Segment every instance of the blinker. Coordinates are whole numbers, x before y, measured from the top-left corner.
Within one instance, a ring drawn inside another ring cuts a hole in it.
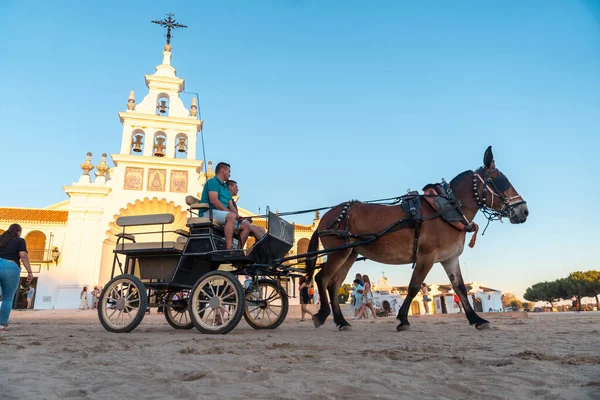
[[[508,179],[504,176],[499,174],[496,178],[493,179],[493,182],[499,192],[503,192],[507,190],[510,186]]]

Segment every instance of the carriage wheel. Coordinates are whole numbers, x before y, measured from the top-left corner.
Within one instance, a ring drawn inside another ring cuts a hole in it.
[[[250,288],[246,296],[246,306],[244,316],[247,323],[255,329],[274,329],[281,325],[287,316],[288,310],[288,298],[284,289],[275,281],[267,279],[260,279],[257,284]]]
[[[146,311],[148,300],[146,289],[140,279],[132,275],[124,274],[113,278],[105,287],[100,296],[98,306],[98,314],[101,324],[107,331],[115,333],[129,332],[136,328],[142,320]]]
[[[197,282],[192,290],[189,300],[189,314],[194,325],[201,333],[216,334],[225,334],[235,328],[241,319],[244,312],[245,301],[244,296],[244,291],[238,279],[233,275],[224,271],[216,270],[203,275]]]
[[[166,304],[164,310],[164,314],[167,321],[174,329],[190,329],[194,327],[193,323],[190,318],[188,311],[188,302],[189,292],[183,292],[184,297],[173,301],[173,297],[178,293],[174,292],[169,293],[166,298]]]

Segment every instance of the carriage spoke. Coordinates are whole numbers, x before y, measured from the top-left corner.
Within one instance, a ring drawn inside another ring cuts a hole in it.
[[[232,313],[228,310],[222,306],[220,306],[219,309],[225,311],[229,316],[230,318],[232,315]]]
[[[229,282],[226,282],[226,284],[223,289],[219,295],[219,297],[222,297],[226,292],[227,294],[227,289],[228,289],[230,285],[229,286]]]
[[[265,315],[271,324],[273,321],[269,313],[268,314],[269,309],[267,308],[265,309],[264,309],[263,313],[263,317],[265,317]],[[277,314],[274,313],[276,317],[277,317]],[[272,313],[274,312],[272,311],[271,311]]]
[[[111,298],[115,301],[116,301],[121,298],[121,296],[116,289],[117,288],[112,288],[111,292],[111,296],[114,292],[114,296],[117,296],[115,297],[109,297]]]
[[[208,285],[213,295],[214,296],[210,296],[208,297],[213,297],[218,295],[216,294],[213,286],[211,283],[208,283]]]
[[[115,308],[113,311],[108,317],[109,320],[112,319],[113,315],[119,310]]]
[[[265,309],[267,310],[273,314],[276,318],[280,315],[271,309],[269,308]],[[269,316],[269,320],[271,320],[270,318]]]
[[[235,294],[235,292],[232,292],[223,297],[221,297],[221,300],[223,300],[231,296],[234,296]]]
[[[137,294],[137,290],[132,290],[132,288],[129,288],[129,293],[125,299],[125,300],[129,300],[132,296]]]

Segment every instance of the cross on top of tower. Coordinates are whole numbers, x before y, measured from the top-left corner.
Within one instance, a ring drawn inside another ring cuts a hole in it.
[[[167,45],[170,49],[170,41],[172,36],[171,33],[171,29],[182,28],[187,28],[187,26],[176,22],[174,18],[174,14],[171,13],[167,14],[167,18],[163,20],[158,20],[150,21],[167,29],[167,35],[166,33],[167,41]]]

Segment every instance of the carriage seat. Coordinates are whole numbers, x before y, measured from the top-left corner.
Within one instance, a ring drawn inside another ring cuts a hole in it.
[[[201,203],[199,199],[193,196],[189,195],[185,198],[186,203],[189,207],[190,214],[195,215],[187,219],[187,226],[191,226],[210,225],[218,227],[222,226],[217,222],[212,220],[207,212],[210,208],[209,204],[205,203]],[[201,217],[197,216],[199,211],[202,211],[204,215]]]
[[[172,241],[146,242],[135,242],[133,235],[123,232],[116,235],[117,237],[132,240],[134,243],[126,243],[122,242],[117,244],[115,251],[122,252],[132,252],[149,251],[162,252],[183,251],[184,244]],[[162,225],[164,231],[164,225],[173,223],[175,217],[171,214],[151,214],[145,215],[126,216],[117,218],[116,223],[118,226],[123,227],[157,225]]]
[[[179,241],[149,242],[123,243],[118,244],[115,250],[119,252],[135,252],[151,250],[157,252],[173,252],[171,251],[180,252],[184,251],[185,243],[181,243]]]

